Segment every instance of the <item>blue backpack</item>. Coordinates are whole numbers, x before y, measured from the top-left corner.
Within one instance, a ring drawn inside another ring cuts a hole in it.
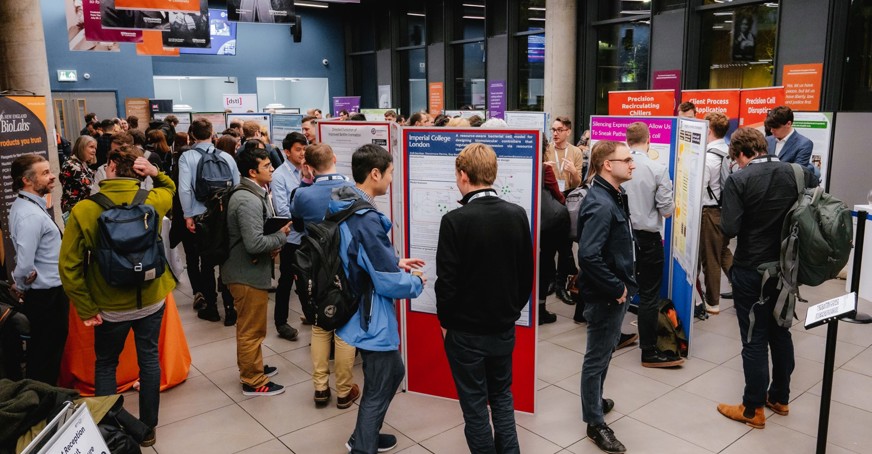
[[[192,149],[200,153],[201,157],[197,165],[194,192],[194,196],[197,201],[204,202],[208,200],[211,195],[223,189],[227,189],[233,187],[233,173],[228,163],[221,155],[221,150],[210,146],[209,150],[205,150],[198,148]]]

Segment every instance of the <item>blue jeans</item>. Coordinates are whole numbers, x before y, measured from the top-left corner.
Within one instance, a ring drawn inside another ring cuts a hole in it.
[[[764,304],[754,304],[760,299],[762,282],[762,276],[757,270],[734,264],[730,271],[733,288],[734,303],[743,344],[742,355],[745,384],[743,403],[747,408],[759,408],[764,406],[766,398],[775,403],[789,404],[790,378],[795,366],[794,350],[790,330],[777,325],[773,313],[778,291],[775,287],[777,283],[772,279],[763,291],[764,296],[768,298]],[[751,329],[749,315],[752,310],[755,315],[755,324]],[[769,357],[770,349],[772,360],[772,375],[770,384]],[[751,330],[751,338],[749,343],[747,334]]]
[[[140,388],[139,393],[139,419],[151,428],[156,427],[158,422],[160,383],[161,373],[158,349],[160,330],[165,307],[162,307],[158,312],[138,320],[123,322],[105,322],[95,327],[94,337],[96,358],[95,385],[95,396],[102,396],[117,394],[116,370],[129,330],[133,329],[139,369]]]
[[[363,362],[364,388],[360,403],[356,425],[353,433],[354,443],[351,452],[355,454],[373,454],[377,452],[379,433],[389,406],[395,394],[405,375],[404,367],[400,353],[396,350],[388,351],[373,351],[358,349]]]
[[[448,329],[444,343],[445,349],[456,387],[465,423],[465,436],[471,453],[520,453],[514,416],[513,397],[511,392],[512,378],[512,354],[515,342],[515,332],[514,327],[502,333],[493,335],[478,335]],[[494,429],[492,434],[487,404],[490,403]]]
[[[595,301],[586,303],[584,313],[587,323],[587,346],[583,362],[581,380],[582,418],[588,425],[599,425],[604,423],[602,403],[603,395],[602,391],[611,358],[620,337],[622,322],[628,307],[628,302],[619,305],[616,301]]]

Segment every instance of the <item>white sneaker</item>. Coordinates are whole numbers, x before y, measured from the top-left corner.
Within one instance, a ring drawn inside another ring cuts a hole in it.
[[[720,310],[718,305],[712,305],[706,304],[706,312],[710,314],[719,314]]]

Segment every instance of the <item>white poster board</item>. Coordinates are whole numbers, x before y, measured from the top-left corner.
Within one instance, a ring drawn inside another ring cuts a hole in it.
[[[266,128],[270,135],[271,141],[273,137],[272,130],[271,114],[267,113],[230,113],[225,116],[226,123],[225,127],[228,127],[234,120],[243,123],[246,121],[255,121],[259,125]]]
[[[176,112],[172,113],[152,113],[153,120],[164,121],[166,117],[170,115],[174,115],[178,118],[179,122],[175,127],[176,132],[187,133],[191,124],[192,120],[192,114],[189,112]],[[170,138],[165,138],[169,141]]]
[[[678,125],[678,144],[675,159],[674,187],[675,201],[675,209],[672,226],[672,256],[686,272],[688,282],[692,284],[696,281],[702,206],[705,169],[705,155],[708,126],[708,122],[703,120],[679,118]]]
[[[536,129],[540,131],[542,139],[547,141],[550,136],[549,132],[550,126],[550,115],[545,112],[511,111],[504,112],[504,119],[510,128],[517,129]]]
[[[812,141],[813,147],[811,161],[820,171],[820,186],[828,190],[826,177],[828,171],[829,159],[832,137],[833,114],[830,112],[794,112],[794,117],[793,126],[798,132]]]
[[[281,149],[283,148],[282,143],[285,137],[292,132],[298,132],[302,133],[302,120],[304,116],[300,114],[272,114],[272,132],[271,139],[274,145]]]
[[[257,99],[257,94],[225,94],[223,97],[223,106],[225,110],[230,109],[232,113],[258,112]]]

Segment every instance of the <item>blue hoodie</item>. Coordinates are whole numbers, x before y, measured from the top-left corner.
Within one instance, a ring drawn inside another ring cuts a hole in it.
[[[420,278],[404,271],[398,267],[398,259],[388,237],[392,223],[381,213],[373,209],[360,209],[340,226],[341,241],[340,256],[351,286],[356,290],[369,287],[373,291],[369,325],[365,327],[362,318],[363,304],[347,324],[335,331],[343,340],[354,347],[372,351],[386,351],[397,350],[399,346],[399,335],[394,300],[418,297],[423,292],[423,284]],[[362,196],[356,188],[342,187],[334,191],[328,209],[331,214],[340,211]]]

